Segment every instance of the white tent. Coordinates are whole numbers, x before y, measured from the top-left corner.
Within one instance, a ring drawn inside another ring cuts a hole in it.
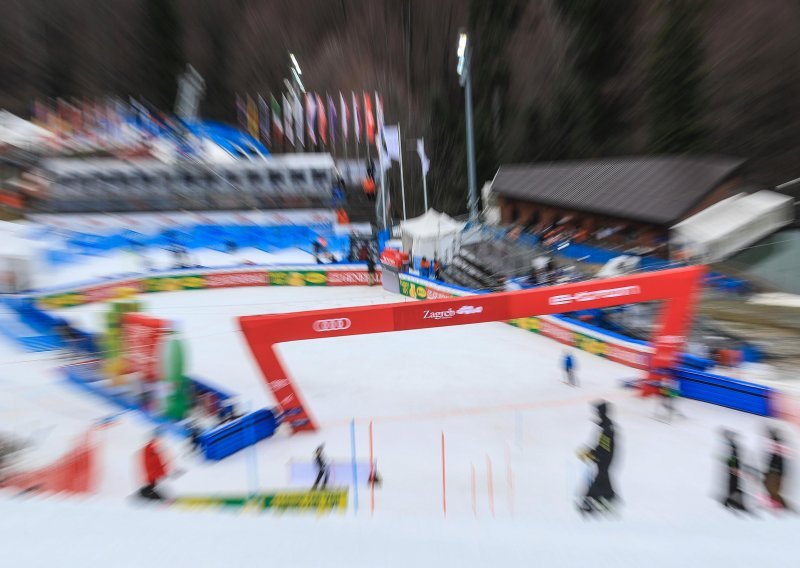
[[[794,216],[794,203],[791,197],[771,191],[763,190],[750,195],[739,194],[720,202],[681,222],[671,228],[670,246],[673,251],[681,251],[684,256],[706,262],[716,262],[767,236],[782,227],[792,223]]]
[[[430,260],[436,256],[447,263],[450,259],[458,236],[466,225],[456,221],[447,215],[430,208],[426,213],[416,218],[401,222],[403,249],[416,259],[426,256]]]
[[[28,150],[40,150],[45,149],[53,144],[58,139],[53,133],[46,129],[38,126],[31,122],[23,119],[6,111],[0,111],[0,145],[7,145],[17,147]]]

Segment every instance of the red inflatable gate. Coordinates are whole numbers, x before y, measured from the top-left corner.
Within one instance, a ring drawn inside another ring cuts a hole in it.
[[[650,370],[672,366],[686,340],[704,267],[695,266],[620,277],[566,284],[536,289],[415,302],[320,310],[270,315],[246,316],[239,318],[241,329],[270,388],[294,431],[315,430],[316,426],[273,347],[279,343],[317,338],[376,333],[489,322],[659,300],[663,301],[659,324],[653,340],[655,351],[650,363]]]

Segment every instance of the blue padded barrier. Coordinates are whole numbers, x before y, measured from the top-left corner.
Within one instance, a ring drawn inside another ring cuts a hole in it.
[[[684,367],[677,367],[676,376],[680,384],[680,393],[683,397],[734,409],[762,416],[771,416],[770,400],[774,391],[770,388],[722,376]]]
[[[205,457],[210,460],[218,461],[274,434],[279,424],[276,414],[267,409],[260,409],[199,435],[198,441]]]

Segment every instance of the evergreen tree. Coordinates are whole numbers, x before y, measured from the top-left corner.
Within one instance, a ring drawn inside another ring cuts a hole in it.
[[[182,46],[182,32],[179,12],[175,0],[145,0],[141,39],[143,43],[142,91],[151,103],[163,110],[172,110],[177,92],[177,76],[185,69]]]
[[[561,129],[556,154],[565,157],[582,158],[607,154],[618,150],[625,133],[624,115],[625,106],[622,94],[615,87],[613,80],[623,71],[629,55],[630,22],[636,7],[632,0],[555,0],[555,6],[560,16],[574,33],[569,50],[570,69],[565,72],[560,82],[552,124]]]
[[[698,151],[702,148],[706,133],[702,122],[705,110],[705,103],[702,91],[704,74],[702,37],[699,25],[703,3],[696,0],[664,0],[660,5],[664,20],[654,40],[645,77],[647,89],[650,130],[650,149],[659,153],[676,153]]]

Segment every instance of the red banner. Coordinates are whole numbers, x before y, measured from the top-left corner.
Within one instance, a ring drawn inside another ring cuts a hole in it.
[[[203,278],[204,287],[209,288],[222,288],[252,286],[267,286],[267,271],[260,271],[258,272],[232,272],[205,274]]]
[[[122,346],[125,363],[126,373],[140,372],[145,381],[155,381],[161,379],[161,352],[163,337],[171,331],[168,321],[139,313],[125,313],[122,318]]]

